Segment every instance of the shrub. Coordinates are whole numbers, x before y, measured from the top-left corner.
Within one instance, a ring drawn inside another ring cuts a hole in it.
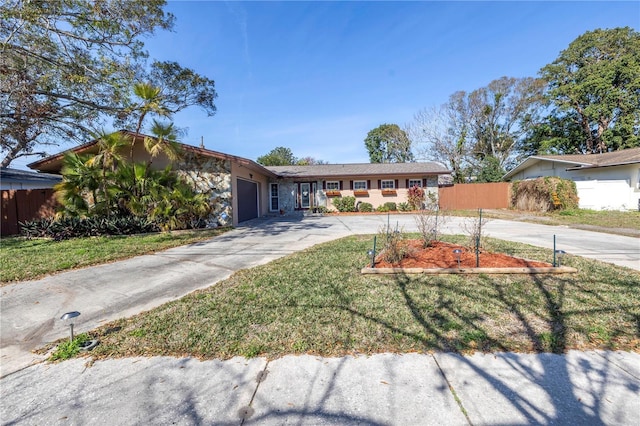
[[[397,205],[399,211],[404,212],[410,211],[412,210],[412,206],[407,202],[402,202]]]
[[[405,243],[405,235],[400,228],[392,229],[386,225],[381,227],[378,233],[378,240],[385,242],[381,256],[384,260],[392,264],[397,264],[407,255],[408,251],[407,246]]]
[[[324,214],[329,212],[329,209],[325,206],[321,205],[321,206],[314,207],[318,213]]]
[[[378,206],[376,210],[379,212],[384,212],[397,211],[397,207],[395,202],[387,202],[382,205]]]
[[[408,202],[414,210],[421,209],[423,204],[424,196],[424,191],[420,186],[414,185],[413,187],[409,188],[407,198],[408,196]]]
[[[147,218],[134,216],[125,216],[123,217],[68,218],[53,219],[49,218],[21,223],[21,234],[28,238],[38,237],[51,238],[57,241],[73,238],[94,236],[113,235],[128,235],[142,233],[155,232],[159,231],[157,224],[148,220]]]
[[[353,212],[357,211],[355,206],[356,204],[356,198],[352,196],[344,196],[346,197],[334,198],[333,200],[333,204],[336,209],[340,212]]]
[[[575,182],[557,177],[545,177],[541,178],[514,182],[512,186],[512,206],[519,210],[540,211],[544,212],[548,211],[559,210],[574,209],[578,208],[578,197]]]
[[[434,241],[438,241],[440,237],[439,229],[447,222],[448,217],[442,214],[436,203],[435,207],[433,204],[428,204],[426,209],[420,210],[417,213],[415,217],[416,224],[421,236],[423,247],[430,247]]]
[[[358,211],[363,212],[371,212],[373,211],[373,207],[371,203],[365,202],[361,202],[358,206]]]

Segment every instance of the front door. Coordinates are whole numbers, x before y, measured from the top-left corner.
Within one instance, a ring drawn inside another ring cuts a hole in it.
[[[311,193],[310,183],[300,183],[300,207],[304,209],[308,209],[310,207]]]

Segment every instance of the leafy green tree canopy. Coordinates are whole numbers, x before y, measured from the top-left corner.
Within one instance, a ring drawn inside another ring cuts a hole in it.
[[[555,144],[565,152],[576,152],[591,153],[640,146],[640,33],[629,27],[624,28],[600,29],[586,32],[571,43],[567,49],[562,51],[555,61],[541,69],[540,74],[548,83],[548,99],[555,108],[552,114],[553,120],[549,119],[544,125],[552,125],[546,129],[536,129],[539,136],[553,137]],[[538,138],[539,145],[543,142]]]
[[[132,89],[136,83],[151,81],[153,86],[161,88],[157,94],[167,116],[189,106],[196,105],[202,107],[209,116],[215,113],[214,101],[216,94],[213,81],[173,62],[154,62],[148,67],[142,38],[153,35],[156,30],[171,30],[175,17],[162,11],[166,0],[88,1],[83,0],[39,1],[5,0],[0,5],[0,148],[3,155],[1,166],[7,166],[16,158],[32,155],[47,155],[35,149],[71,140],[83,142],[110,121],[120,125],[140,127],[145,113],[141,106],[149,104],[137,102]]]
[[[277,147],[268,153],[268,154],[258,157],[256,161],[260,164],[264,166],[277,166],[292,165],[296,164],[296,159],[291,150],[291,149],[284,147]]]
[[[397,124],[383,124],[368,132],[367,136],[364,141],[370,158],[370,163],[401,163],[414,161],[414,157],[411,148],[411,142],[405,131],[400,128]]]
[[[480,164],[480,169],[477,175],[477,182],[498,182],[502,181],[502,178],[506,172],[500,165],[500,161],[496,158],[492,156],[486,156]]]

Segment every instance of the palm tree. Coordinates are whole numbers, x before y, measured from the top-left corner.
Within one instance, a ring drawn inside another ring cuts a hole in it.
[[[160,116],[167,117],[171,117],[171,112],[165,104],[165,99],[160,88],[148,82],[143,83],[136,83],[134,86],[134,94],[142,101],[135,108],[140,114],[137,124],[136,133],[140,133],[144,120],[149,112]]]
[[[119,165],[124,162],[124,158],[121,153],[123,148],[133,143],[131,137],[120,132],[107,133],[102,130],[96,137],[99,150],[97,154],[89,160],[89,166],[99,166],[102,171],[102,180],[100,185],[100,189],[103,195],[105,204],[107,208],[107,212],[109,215],[111,204],[111,198],[110,183],[106,173],[109,173],[112,177]]]
[[[100,187],[100,170],[94,166],[90,164],[91,157],[79,155],[72,152],[65,155],[62,170],[63,180],[55,186],[56,196],[63,207],[66,214],[76,217],[87,216],[100,203],[98,195],[98,190]]]
[[[160,154],[164,154],[172,161],[179,159],[181,154],[181,150],[180,145],[177,140],[179,133],[173,123],[165,124],[154,119],[151,129],[152,137],[145,137],[144,144],[146,151],[154,158]]]

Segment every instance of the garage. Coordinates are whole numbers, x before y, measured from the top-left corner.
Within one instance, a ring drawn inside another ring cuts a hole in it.
[[[243,222],[258,217],[258,187],[257,183],[241,179],[237,179],[238,222]]]
[[[587,180],[583,181],[575,181],[579,199],[579,208],[583,209],[604,210],[622,210],[635,208],[633,204],[629,202],[630,187],[627,181],[623,180]]]

